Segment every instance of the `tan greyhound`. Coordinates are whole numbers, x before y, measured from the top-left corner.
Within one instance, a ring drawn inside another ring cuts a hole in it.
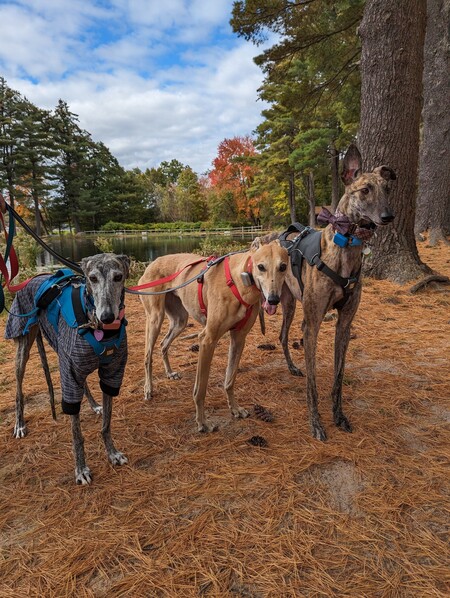
[[[153,350],[166,313],[170,322],[169,330],[162,342],[162,354],[167,377],[178,380],[179,374],[171,369],[168,357],[168,350],[174,339],[185,329],[189,315],[205,326],[198,336],[199,352],[195,384],[193,393],[196,410],[196,420],[199,432],[208,432],[214,429],[205,422],[204,402],[212,359],[219,339],[230,330],[230,348],[224,386],[232,415],[237,418],[245,418],[250,414],[239,406],[234,395],[235,378],[247,335],[255,322],[261,303],[267,313],[274,314],[279,301],[289,261],[288,253],[277,240],[265,245],[261,244],[259,239],[255,239],[249,251],[232,254],[211,265],[196,284],[195,277],[200,276],[207,262],[194,254],[174,254],[160,257],[150,264],[139,281],[139,285],[163,279],[173,278],[154,287],[158,291],[176,288],[173,292],[157,295],[140,295],[146,312],[145,382],[144,391],[146,400],[152,397],[152,360]],[[179,288],[184,283],[193,278],[195,282]],[[180,272],[175,278],[171,275]]]

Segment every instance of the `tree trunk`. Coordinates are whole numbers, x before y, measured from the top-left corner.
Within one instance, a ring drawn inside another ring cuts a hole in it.
[[[305,177],[305,184],[307,192],[307,199],[309,207],[309,226],[314,228],[316,226],[315,207],[316,203],[315,198],[315,193],[314,176],[312,171],[307,175]]]
[[[334,213],[338,204],[340,199],[339,180],[339,153],[334,144],[334,143],[330,146],[331,166],[331,173],[332,193],[331,212]]]
[[[448,108],[450,85],[450,45],[448,25],[450,17],[450,0],[427,0],[427,25],[425,41],[423,84],[424,91],[423,120],[423,137],[421,148],[419,166],[419,188],[415,229],[416,235],[429,229],[429,241],[431,245],[437,244],[450,230],[450,112]]]
[[[292,223],[296,222],[296,207],[295,202],[296,204],[295,181],[295,175],[292,171],[289,176],[289,196],[288,198],[290,214],[291,222]]]
[[[424,0],[402,0],[394,3],[389,0],[367,0],[359,32],[362,44],[361,64],[361,122],[358,140],[363,160],[363,170],[367,171],[384,164],[394,169],[398,178],[393,187],[390,202],[396,216],[393,223],[383,228],[379,227],[374,237],[371,259],[367,261],[365,271],[376,278],[386,278],[402,283],[420,276],[427,268],[420,261],[415,240],[414,231],[419,145],[419,129],[421,110],[423,51],[426,17],[426,8]]]

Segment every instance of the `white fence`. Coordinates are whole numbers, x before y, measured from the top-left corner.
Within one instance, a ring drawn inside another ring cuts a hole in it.
[[[159,229],[138,230],[122,229],[104,231],[104,230],[83,231],[82,235],[96,236],[115,235],[134,235],[139,234],[143,236],[156,234],[157,235],[173,235],[182,236],[183,234],[187,234],[200,236],[215,235],[247,235],[260,234],[263,230],[262,225],[257,226],[239,227],[232,228],[202,229],[193,228],[169,229]]]

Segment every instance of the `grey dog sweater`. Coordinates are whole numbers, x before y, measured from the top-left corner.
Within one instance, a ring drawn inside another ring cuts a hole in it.
[[[57,333],[47,318],[46,311],[42,310],[38,317],[38,324],[45,338],[58,355],[62,394],[62,408],[64,413],[76,415],[79,411],[84,392],[84,385],[88,376],[98,369],[99,383],[102,391],[111,396],[117,396],[120,390],[127,360],[127,344],[126,331],[118,349],[109,363],[101,364],[91,345],[73,328],[69,327],[61,315],[59,319]],[[13,339],[23,335],[28,319],[27,317],[18,317],[13,314],[26,314],[34,310],[34,297],[39,287],[49,276],[44,274],[31,280],[26,287],[16,294],[6,324],[5,339]]]

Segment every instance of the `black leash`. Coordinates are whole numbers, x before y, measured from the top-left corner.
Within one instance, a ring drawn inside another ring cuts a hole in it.
[[[65,265],[71,269],[83,275],[83,272],[79,264],[71,260],[60,255],[44,242],[33,230],[9,204],[6,204],[6,208],[9,212],[12,217],[24,228],[26,232],[32,236],[36,242],[40,245],[58,261]]]

